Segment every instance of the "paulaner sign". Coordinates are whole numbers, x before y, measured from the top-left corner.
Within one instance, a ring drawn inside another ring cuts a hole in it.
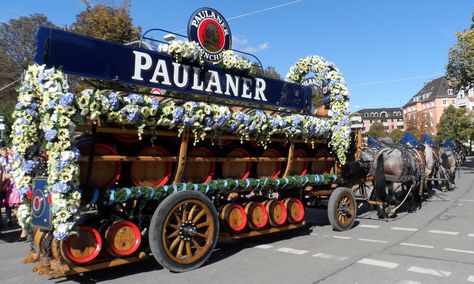
[[[305,86],[265,77],[233,73],[211,65],[201,66],[175,62],[169,54],[154,51],[136,47],[122,45],[64,31],[48,28],[41,28],[38,33],[38,42],[35,60],[38,64],[46,64],[48,68],[53,67],[60,68],[64,73],[102,80],[112,81],[197,95],[191,99],[196,100],[208,100],[213,97],[232,101],[287,108],[302,112],[307,110],[310,103],[311,89]]]

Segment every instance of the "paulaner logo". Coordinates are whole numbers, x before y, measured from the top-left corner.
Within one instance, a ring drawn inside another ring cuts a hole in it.
[[[203,58],[208,61],[215,62],[219,62],[223,56],[223,51],[230,49],[231,45],[231,33],[228,25],[224,17],[218,12],[210,8],[201,8],[194,12],[189,21],[188,28],[188,40],[197,42],[203,48]]]

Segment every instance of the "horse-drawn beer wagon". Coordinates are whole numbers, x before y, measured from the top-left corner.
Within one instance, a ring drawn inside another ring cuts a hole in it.
[[[25,72],[14,117],[13,140],[16,156],[14,180],[22,195],[23,204],[20,208],[20,221],[26,228],[33,228],[32,252],[24,261],[39,262],[33,268],[40,273],[58,276],[89,271],[142,260],[151,254],[165,268],[180,272],[197,268],[207,260],[218,240],[245,238],[299,228],[305,225],[305,208],[309,206],[327,206],[329,220],[336,230],[345,230],[352,227],[356,213],[356,204],[352,191],[340,186],[339,165],[344,164],[350,139],[348,99],[344,80],[335,66],[319,57],[311,56],[297,62],[284,81],[258,75],[251,63],[230,50],[230,29],[222,16],[212,9],[206,8],[196,12],[190,20],[190,41],[176,40],[161,43],[156,51],[150,47],[159,45],[146,35],[138,45],[122,45],[50,28],[39,29],[36,63]],[[65,73],[82,77],[76,94],[70,93]],[[44,178],[37,171],[37,157],[44,152],[48,167]],[[320,92],[315,92],[312,84],[318,85]]]

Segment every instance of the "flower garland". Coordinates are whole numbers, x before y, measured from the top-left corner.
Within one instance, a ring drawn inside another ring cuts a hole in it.
[[[21,227],[25,229],[30,229],[31,223],[30,201],[28,197],[31,197],[32,187],[32,180],[31,176],[36,162],[34,159],[32,148],[38,143],[39,113],[39,103],[41,99],[42,80],[49,75],[43,72],[44,67],[34,66],[30,66],[25,73],[19,91],[18,102],[12,115],[14,120],[11,133],[12,143],[12,149],[14,153],[12,171],[12,175],[15,186],[20,193],[21,201],[18,211],[18,220]]]
[[[96,190],[90,203],[95,204],[100,203],[106,206],[110,206],[116,204],[121,204],[131,200],[159,200],[174,192],[186,190],[197,190],[209,195],[255,191],[256,190],[272,190],[276,191],[289,190],[297,188],[302,188],[308,186],[316,186],[321,184],[328,185],[337,181],[337,175],[331,174],[324,174],[320,175],[314,174],[302,176],[297,175],[274,179],[269,178],[253,179],[251,178],[243,180],[229,179],[222,179],[212,180],[209,184],[182,183],[157,187],[149,187],[145,186],[115,189],[109,189],[102,193],[98,190]]]
[[[75,126],[71,118],[77,111],[74,102],[73,94],[67,92],[68,86],[65,77],[61,72],[54,69],[46,69],[42,66],[33,65],[29,67],[20,90],[19,101],[13,116],[15,120],[12,136],[15,161],[13,172],[14,182],[22,197],[22,204],[19,209],[20,213],[20,224],[25,228],[29,228],[31,220],[31,212],[28,197],[31,193],[33,173],[36,161],[28,159],[33,147],[40,142],[39,129],[43,130],[48,158],[48,184],[45,191],[51,195],[52,220],[55,237],[60,240],[68,236],[78,218],[78,211],[81,195],[77,190],[78,184],[79,168],[77,164],[79,153],[74,146],[74,138]]]
[[[83,91],[76,98],[77,107],[84,119],[94,121],[101,119],[107,122],[124,126],[129,125],[138,125],[138,135],[141,139],[144,128],[148,127],[152,129],[159,127],[166,127],[170,129],[177,129],[180,135],[187,126],[194,135],[194,144],[202,141],[208,132],[213,132],[216,137],[220,136],[224,131],[239,136],[242,140],[248,140],[252,137],[256,138],[257,143],[265,147],[271,141],[271,137],[277,135],[283,135],[289,139],[299,137],[308,142],[312,142],[317,138],[329,136],[330,125],[327,120],[312,116],[296,114],[270,116],[263,111],[256,109],[249,113],[238,111],[232,113],[229,107],[215,104],[189,101],[179,104],[174,101],[160,103],[154,96],[133,94],[121,94],[108,90],[92,90],[88,89]]]
[[[344,78],[335,65],[318,56],[309,56],[305,58],[298,60],[296,64],[290,68],[290,70],[286,77],[289,82],[302,83],[309,72],[315,73],[315,79],[318,85],[322,87],[323,95],[330,94],[330,99],[331,119],[327,120],[331,129],[331,138],[329,144],[336,153],[340,163],[344,165],[346,161],[346,152],[349,147],[350,127],[350,121],[348,117],[350,113],[348,98],[348,90],[346,86]]]
[[[205,63],[202,56],[203,50],[198,43],[180,40],[174,40],[167,44],[160,44],[158,47],[158,51],[170,54],[176,62],[181,62],[185,61],[198,64],[203,67]],[[249,73],[251,70],[252,65],[251,62],[241,57],[236,55],[232,50],[227,50],[223,52],[223,57],[221,61],[216,65],[224,69],[239,70]]]

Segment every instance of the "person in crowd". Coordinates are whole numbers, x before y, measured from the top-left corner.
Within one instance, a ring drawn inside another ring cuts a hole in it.
[[[5,193],[4,189],[3,170],[3,164],[5,159],[4,157],[6,153],[5,149],[1,148],[0,151],[0,228],[3,228],[3,215],[1,211],[4,204]]]

